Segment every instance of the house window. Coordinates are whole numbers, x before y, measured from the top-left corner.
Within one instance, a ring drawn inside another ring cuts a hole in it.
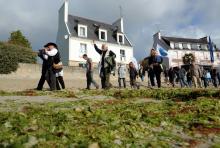
[[[99,39],[103,41],[107,41],[107,30],[103,30],[101,28],[99,31]]]
[[[188,44],[187,43],[183,43],[183,49],[188,49]]]
[[[192,49],[197,50],[198,50],[198,45],[196,44],[192,44],[191,47]]]
[[[83,25],[78,25],[78,36],[81,37],[87,37],[87,26]]]
[[[179,49],[179,43],[174,43],[174,47],[175,49]]]
[[[126,59],[125,50],[122,50],[121,48],[120,53],[120,61],[125,61]]]
[[[117,42],[121,44],[124,44],[124,35],[122,34],[117,34]]]
[[[105,32],[101,31],[101,39],[104,40],[106,39],[106,35]]]
[[[81,43],[80,46],[80,55],[78,56],[82,57],[84,55],[82,54],[87,54],[87,44]]]
[[[200,44],[197,45],[198,50],[201,50],[202,49]]]
[[[208,50],[208,49],[207,45],[201,45],[201,49],[204,50]]]

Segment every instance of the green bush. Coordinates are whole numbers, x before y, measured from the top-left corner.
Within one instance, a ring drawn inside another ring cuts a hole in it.
[[[8,42],[11,44],[18,45],[24,47],[31,48],[31,44],[28,40],[23,34],[20,30],[15,31],[11,32],[10,38],[9,38]]]
[[[18,66],[18,63],[36,63],[36,55],[31,49],[24,47],[7,43],[1,42],[0,43],[0,74],[8,74],[17,70]]]

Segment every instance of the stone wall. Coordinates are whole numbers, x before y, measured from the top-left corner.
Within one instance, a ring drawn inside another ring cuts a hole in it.
[[[39,79],[41,75],[41,71],[42,65],[40,64],[26,64],[20,63],[18,68],[17,71],[10,74],[4,75],[5,74],[0,74],[0,78],[15,79]],[[64,75],[65,79],[69,79],[72,80],[77,79],[81,79],[85,80],[85,75],[86,69],[81,67],[75,66],[64,66]],[[95,68],[94,73],[94,77],[96,78],[100,77],[98,75],[98,70],[99,69]],[[116,75],[115,77],[111,77],[114,79],[118,78],[117,77]]]
[[[41,64],[19,64],[19,67],[17,71],[13,73],[6,75],[0,75],[0,90],[13,91],[17,91],[36,88],[41,75]],[[64,78],[67,90],[68,89],[77,89],[86,88],[86,76],[85,69],[80,67],[75,67],[65,66],[64,69]],[[117,87],[118,85],[118,77],[116,72],[116,76],[111,76],[110,80],[113,85],[113,86]],[[98,71],[99,70],[95,69],[94,74],[94,79],[101,87]],[[127,74],[127,85],[129,88],[129,77]],[[147,78],[143,84],[147,86]],[[43,88],[48,88],[48,86],[45,82],[45,87]],[[140,81],[140,79],[137,80]]]
[[[1,78],[7,78],[24,79],[24,78],[31,79],[35,79],[40,77],[41,75],[41,71],[42,65],[40,64],[25,64],[21,63],[23,64],[19,64],[17,71],[7,75],[0,75]],[[75,74],[79,75],[79,76],[76,77],[83,76],[80,74],[84,74],[85,73],[85,69],[79,67],[75,67],[65,66],[64,67],[65,78],[70,79],[74,79]]]

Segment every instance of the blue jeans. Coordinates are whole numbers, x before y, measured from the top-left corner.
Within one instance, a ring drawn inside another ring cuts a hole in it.
[[[181,87],[187,86],[185,87],[189,86],[188,85],[185,77],[183,78],[179,78],[180,83]]]

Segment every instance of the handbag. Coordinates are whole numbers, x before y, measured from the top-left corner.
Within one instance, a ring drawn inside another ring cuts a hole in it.
[[[53,63],[53,68],[57,70],[64,68],[63,67],[63,66],[62,62],[60,62],[57,64]]]

